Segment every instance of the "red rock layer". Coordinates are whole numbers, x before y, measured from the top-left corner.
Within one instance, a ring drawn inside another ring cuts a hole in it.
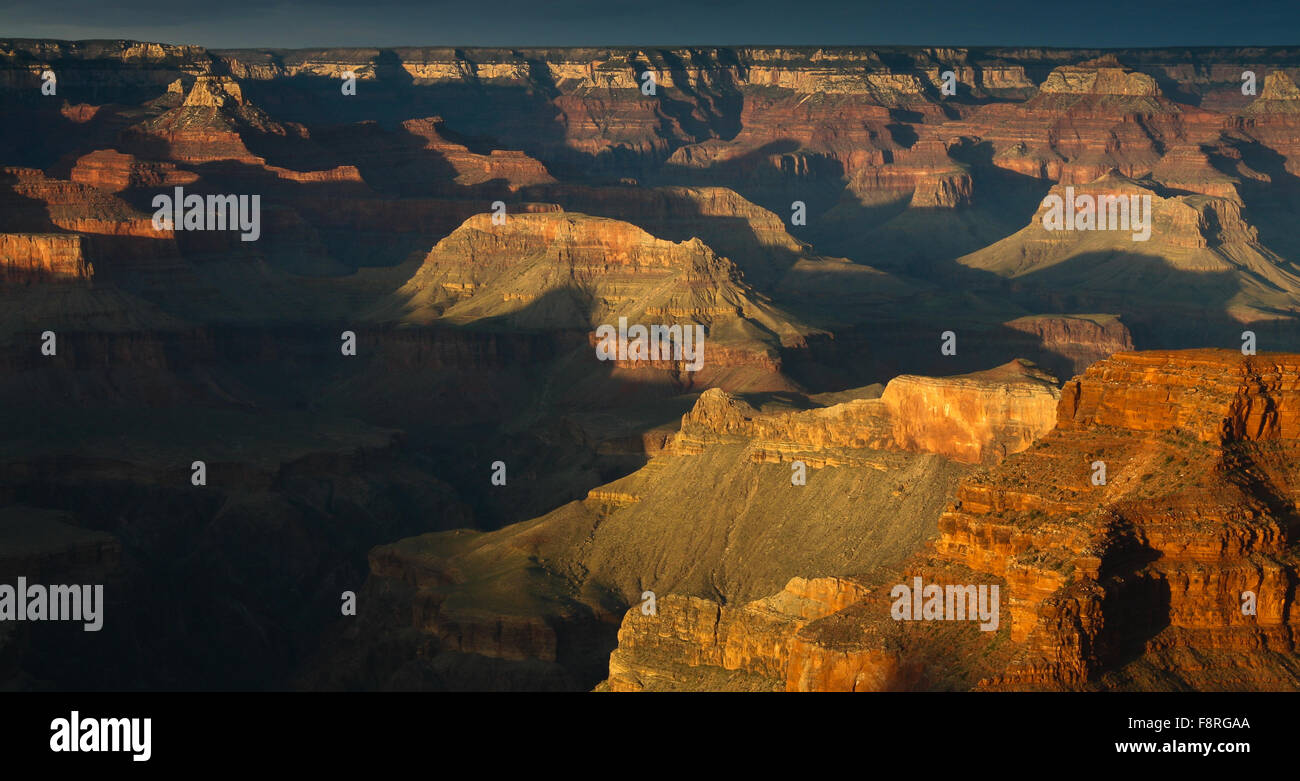
[[[85,256],[83,237],[75,234],[18,234],[0,233],[0,282],[9,283],[90,279],[93,275],[93,268]]]
[[[53,233],[59,230],[82,235],[82,256],[94,262],[99,274],[132,269],[164,270],[177,268],[181,264],[171,230],[154,230],[151,215],[137,210],[119,198],[98,188],[72,181],[51,178],[34,169],[7,168],[0,171],[0,230],[16,233]]]
[[[83,156],[77,160],[71,172],[71,180],[80,184],[90,185],[110,192],[118,192],[134,187],[167,188],[178,185],[190,184],[198,179],[198,175],[188,171],[180,170],[170,163],[141,161],[131,155],[109,150],[99,150]]]
[[[1241,356],[1238,352],[1207,350],[1118,354],[1093,366],[1063,390],[1056,430],[1035,447],[985,475],[970,478],[959,489],[955,506],[941,517],[936,554],[1004,582],[1011,637],[1022,648],[1006,670],[989,676],[981,685],[997,688],[1078,688],[1105,685],[1127,653],[1152,654],[1170,645],[1202,654],[1203,668],[1165,671],[1168,680],[1203,688],[1296,688],[1300,683],[1265,652],[1294,653],[1291,630],[1296,562],[1287,543],[1296,530],[1295,457],[1300,450],[1300,357],[1292,355]],[[1242,614],[1242,593],[1250,590],[1259,598],[1257,615]],[[1233,663],[1220,654],[1229,648],[1247,654]],[[1106,464],[1105,484],[1096,483],[1097,463]]]
[[[751,672],[766,687],[793,690],[877,690],[907,688],[1077,689],[1114,688],[1297,689],[1300,676],[1287,660],[1295,655],[1297,559],[1291,542],[1300,525],[1300,356],[1279,354],[1245,357],[1227,350],[1117,353],[1066,385],[1054,430],[1034,446],[963,482],[951,507],[940,517],[940,537],[897,572],[874,572],[838,608],[804,624],[749,605],[732,610],[660,599],[672,613],[667,621],[628,614],[611,665],[610,688],[674,688],[655,672],[675,669],[678,689],[700,683],[703,666]],[[890,587],[915,577],[929,584],[976,584],[1000,587],[1000,628],[986,634],[967,622],[902,622],[891,619]],[[725,656],[732,636],[745,638],[742,653]],[[706,633],[708,615],[727,633]],[[1258,601],[1255,611],[1242,610],[1247,592]]]
[[[38,224],[42,221],[62,229],[79,233],[157,238],[171,237],[170,231],[158,231],[153,228],[151,216],[138,211],[116,198],[79,183],[46,177],[40,170],[20,168],[5,168],[0,174],[0,182],[8,182],[12,195],[6,200],[17,208],[0,217],[5,226]]]

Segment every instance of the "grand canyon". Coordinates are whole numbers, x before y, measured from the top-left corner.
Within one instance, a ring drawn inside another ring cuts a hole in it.
[[[1300,47],[1122,49],[838,47],[219,49],[135,41],[0,39],[0,582],[103,584],[103,625],[0,621],[0,688],[13,690],[598,691],[1247,691],[1300,690],[1300,234]],[[1134,204],[1122,230],[1051,230],[1051,198]],[[696,352],[600,348],[621,323],[701,334]],[[938,620],[967,589],[997,596],[991,621]],[[212,229],[213,198],[251,199],[256,228],[224,218]]]

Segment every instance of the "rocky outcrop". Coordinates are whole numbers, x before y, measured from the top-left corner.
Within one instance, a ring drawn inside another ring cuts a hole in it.
[[[111,192],[118,192],[137,187],[164,188],[190,184],[200,179],[197,174],[179,169],[174,164],[163,162],[148,162],[139,160],[131,155],[109,150],[98,150],[78,158],[71,171],[70,180]]]
[[[1124,69],[1115,57],[1111,56],[1073,66],[1062,66],[1054,69],[1039,88],[1041,95],[1101,95],[1155,97],[1161,94],[1155,80],[1150,76]]]
[[[958,263],[1017,280],[1036,291],[1069,290],[1068,298],[1074,306],[1120,313],[1131,328],[1136,322],[1174,334],[1179,314],[1205,313],[1247,322],[1271,318],[1268,312],[1300,305],[1300,277],[1292,265],[1261,242],[1258,229],[1247,221],[1240,197],[1167,194],[1152,180],[1133,180],[1113,170],[1087,184],[1055,185],[1043,200],[1029,225],[1004,239],[958,259]],[[1138,290],[1144,298],[1141,307],[1129,303]],[[1218,302],[1207,310],[1206,301]]]
[[[790,619],[768,626],[752,616],[744,620],[763,638],[746,641],[760,652],[726,658],[720,653],[736,630],[714,636],[694,629],[713,609],[718,627],[754,611],[666,601],[673,612],[664,621],[628,614],[611,665],[611,688],[649,688],[655,671],[708,667],[751,670],[770,688],[854,690],[908,688],[1080,689],[1099,688],[1296,689],[1300,676],[1288,660],[1294,653],[1296,559],[1289,541],[1300,525],[1294,488],[1299,438],[1295,417],[1300,403],[1300,356],[1279,354],[1244,357],[1226,350],[1113,354],[1065,386],[1055,429],[1033,447],[963,481],[929,551],[918,553],[899,569],[871,572],[843,605],[804,625]],[[886,593],[915,577],[932,584],[976,584],[1000,587],[1003,620],[991,633],[965,622],[897,622]],[[692,680],[678,673],[676,682],[689,689]]]
[[[1285,71],[1274,71],[1265,76],[1263,88],[1258,97],[1244,110],[1248,114],[1293,114],[1300,113],[1300,89]]]
[[[1256,142],[1273,151],[1283,158],[1281,169],[1255,160],[1255,165],[1264,170],[1257,170],[1242,159],[1241,153],[1234,144],[1225,150],[1226,163],[1240,172],[1245,183],[1275,185],[1278,179],[1300,175],[1300,99],[1295,82],[1300,76],[1276,69],[1265,76],[1263,88],[1256,99],[1241,109],[1241,117],[1230,124],[1244,133],[1247,143]],[[1261,192],[1263,198],[1269,197]]]
[[[972,376],[952,378],[902,377],[889,385],[880,399],[858,398],[800,412],[765,412],[716,388],[702,394],[672,442],[641,469],[545,516],[488,534],[466,532],[409,539],[372,552],[372,586],[401,581],[413,587],[414,629],[444,652],[469,653],[489,659],[571,665],[558,650],[607,625],[611,597],[635,606],[625,619],[607,685],[613,689],[708,688],[716,686],[767,689],[816,686],[818,681],[860,678],[860,689],[887,685],[855,667],[864,662],[826,659],[796,634],[803,626],[858,603],[871,589],[831,574],[896,562],[928,534],[917,512],[938,511],[961,466],[931,453],[942,452],[957,461],[992,460],[1050,429],[1058,398],[1054,381],[1026,364],[1017,363]],[[809,541],[796,554],[771,555],[788,532]],[[656,613],[639,613],[645,589],[660,595]],[[802,460],[807,469],[802,482],[791,481],[790,461]],[[758,598],[783,585],[786,590],[774,598]],[[494,610],[480,598],[490,592]],[[817,491],[810,503],[803,491]]]
[[[219,107],[243,105],[244,101],[242,91],[237,81],[229,77],[209,75],[205,74],[197,77],[183,101],[183,106],[197,106]]]
[[[950,135],[973,136],[992,146],[992,165],[1026,176],[1073,184],[1089,183],[1113,169],[1128,177],[1141,178],[1159,169],[1159,178],[1173,181],[1215,180],[1216,190],[1191,189],[1209,194],[1226,194],[1223,174],[1200,165],[1195,157],[1198,146],[1215,143],[1225,124],[1225,115],[1184,105],[1163,94],[1156,81],[1165,74],[1126,67],[1120,55],[1110,54],[1095,59],[1060,65],[1049,73],[1035,96],[1020,104],[989,104],[943,128]]]
[[[403,122],[402,127],[407,133],[427,141],[424,149],[438,154],[456,171],[456,184],[472,185],[499,180],[507,182],[513,187],[541,184],[555,181],[542,163],[517,150],[492,149],[487,155],[473,153],[466,146],[457,143],[446,137],[445,123],[440,117]]]
[[[649,188],[632,186],[596,187],[564,183],[526,188],[522,193],[527,200],[560,204],[564,210],[626,221],[659,238],[680,242],[697,237],[716,252],[732,261],[743,273],[746,282],[767,293],[798,261],[817,259],[809,244],[793,237],[781,216],[750,201],[729,188],[712,186],[692,187],[669,186]]]
[[[139,210],[115,195],[94,186],[47,176],[39,170],[20,168],[0,169],[0,230],[15,234],[54,234],[62,230],[65,235],[23,240],[10,239],[8,245],[13,253],[6,265],[12,268],[16,264],[30,268],[51,263],[47,271],[61,264],[64,270],[56,273],[61,278],[88,277],[92,264],[98,277],[130,269],[174,270],[181,264],[172,231],[155,229],[150,214]],[[81,260],[73,260],[72,252],[79,253]]]
[[[879,399],[862,399],[820,409],[766,416],[716,388],[705,392],[690,413],[685,416],[674,446],[678,452],[696,452],[710,441],[738,438],[754,439],[752,454],[756,461],[786,462],[800,460],[813,464],[840,463],[851,457],[839,451],[892,449],[943,455],[963,463],[993,463],[1028,446],[1054,426],[1058,394],[1054,378],[1021,360],[990,371],[956,377],[936,378],[903,375],[890,381]]]
[[[407,539],[373,552],[371,589],[401,581],[417,589],[408,599],[421,637],[436,638],[439,653],[453,648],[486,659],[553,663],[574,671],[580,663],[560,650],[613,627],[619,604],[634,606],[624,622],[608,686],[616,689],[693,688],[784,688],[789,666],[811,681],[850,675],[803,644],[797,629],[858,602],[869,589],[833,575],[897,563],[934,531],[923,519],[937,516],[958,476],[969,468],[924,451],[934,443],[889,441],[895,427],[901,436],[938,435],[941,427],[917,430],[906,421],[888,424],[889,409],[880,400],[852,399],[801,412],[767,412],[717,389],[703,392],[673,442],[641,468],[539,518],[488,533],[458,532]],[[906,415],[948,400],[926,414],[946,416],[954,427],[981,405],[1002,423],[985,422],[986,449],[1017,446],[1029,417],[1055,408],[1055,386],[1028,367],[1015,365],[977,377],[933,381],[908,377],[890,391],[891,407]],[[646,590],[658,595],[657,612],[640,613]],[[806,472],[794,481],[791,459],[805,460]],[[782,542],[792,535],[805,541],[795,550]],[[781,596],[762,597],[786,585]]]
[[[795,671],[794,679],[801,681],[825,671],[812,672],[798,631],[811,622],[845,608],[861,600],[870,590],[851,580],[830,577],[809,579],[794,577],[777,595],[736,606],[723,606],[706,599],[669,595],[658,601],[652,614],[635,607],[626,614],[618,634],[618,648],[610,655],[608,679],[599,688],[610,691],[705,690],[716,688],[777,691],[785,689],[789,670]]]
[[[474,216],[431,250],[419,269],[373,317],[384,320],[468,324],[496,320],[531,329],[592,329],[620,323],[704,328],[707,335],[701,364],[688,368],[689,356],[674,357],[654,361],[618,356],[608,364],[617,369],[649,369],[682,372],[750,365],[770,374],[780,370],[779,351],[782,346],[797,346],[815,330],[801,325],[751,289],[733,263],[717,255],[697,237],[680,243],[658,239],[630,223],[564,212],[509,214],[501,225],[491,213]],[[590,336],[594,363],[598,332]]]
[[[1003,324],[1007,329],[1033,337],[1035,346],[1063,359],[1060,364],[1064,370],[1056,376],[1070,376],[1080,373],[1093,363],[1121,351],[1131,351],[1134,347],[1131,333],[1118,317],[1107,315],[1040,315],[1018,318]]]
[[[83,237],[75,234],[20,234],[2,233],[0,237],[0,281],[7,283],[90,279],[93,275],[93,267],[86,258]]]
[[[1246,357],[1226,351],[1121,353],[1092,367],[1063,390],[1057,430],[1019,464],[960,489],[956,508],[943,516],[937,551],[985,572],[1006,577],[1011,597],[1012,638],[1026,645],[1004,675],[985,682],[994,687],[1041,686],[1076,688],[1122,681],[1105,671],[1135,647],[1142,653],[1166,654],[1170,645],[1188,650],[1200,647],[1207,663],[1199,670],[1166,671],[1166,681],[1177,679],[1196,687],[1295,687],[1290,671],[1270,665],[1267,652],[1290,648],[1289,612],[1295,563],[1285,543],[1295,529],[1294,500],[1288,487],[1297,432],[1292,419],[1300,396],[1300,360],[1290,354]],[[1259,653],[1236,664],[1246,674],[1240,680],[1215,654],[1228,646]],[[1258,598],[1260,609],[1248,614],[1242,607],[1245,591]],[[1077,466],[1047,464],[1070,452],[1078,453]],[[1108,466],[1102,485],[1094,477],[1098,462]],[[1020,483],[1012,492],[1003,487],[1011,476]]]
[[[0,220],[0,224],[11,230],[26,230],[48,226],[79,233],[129,237],[168,238],[172,232],[156,230],[152,224],[151,216],[134,208],[120,199],[82,184],[49,177],[39,170],[20,168],[7,168],[0,171],[0,184],[9,185],[0,192],[0,200],[10,207]]]
[[[1179,353],[1126,354],[1112,361],[1100,363],[1081,377],[1066,384],[1061,396],[1061,415],[1058,428],[1063,431],[1110,427],[1139,432],[1180,431],[1204,442],[1222,446],[1223,442],[1300,439],[1300,405],[1289,397],[1297,390],[1294,365],[1285,357],[1240,358],[1227,351],[1191,351]]]

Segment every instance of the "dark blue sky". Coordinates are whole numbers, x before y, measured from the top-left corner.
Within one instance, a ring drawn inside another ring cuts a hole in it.
[[[1300,0],[1098,0],[1035,0],[888,0],[644,0],[463,0],[459,2],[395,0],[337,0],[284,2],[261,0],[0,0],[0,36],[74,39],[119,38],[204,45],[212,48],[263,47],[449,45],[475,46],[820,44],[1015,45],[1095,47],[1142,47],[1196,45],[1300,45]]]

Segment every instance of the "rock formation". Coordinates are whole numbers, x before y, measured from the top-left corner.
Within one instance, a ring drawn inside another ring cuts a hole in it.
[[[780,596],[731,608],[701,600],[661,599],[658,617],[628,611],[606,685],[613,689],[715,687],[739,680],[742,688],[877,690],[930,688],[1059,689],[1295,689],[1300,683],[1293,658],[1295,558],[1289,542],[1296,529],[1295,467],[1300,358],[1285,353],[1243,358],[1239,353],[1207,350],[1116,354],[1065,385],[1054,430],[1029,449],[964,479],[940,520],[938,539],[899,568],[834,581],[812,614],[787,607],[807,585],[793,580]],[[987,634],[963,622],[913,623],[891,619],[890,587],[917,577],[928,583],[1000,585],[1003,627]],[[727,632],[703,632],[710,619]]]
[[[476,215],[435,246],[409,281],[374,316],[379,319],[397,319],[409,323],[449,322],[463,325],[491,321],[532,329],[592,329],[621,322],[705,327],[707,341],[702,365],[712,370],[731,365],[754,365],[773,372],[779,369],[779,348],[798,345],[814,331],[778,310],[748,286],[736,266],[696,238],[678,243],[661,240],[626,222],[562,212],[510,214],[500,226],[492,214]],[[686,371],[687,358],[657,361],[618,360],[613,366],[634,370],[642,365]]]
[[[93,268],[86,258],[82,236],[75,234],[25,234],[7,233],[0,236],[0,277],[6,283],[68,279],[89,279],[93,274]]]
[[[789,631],[856,601],[854,585],[828,575],[894,563],[935,530],[921,519],[940,510],[957,477],[970,469],[961,465],[1020,450],[1052,426],[1057,394],[1054,383],[1027,364],[1018,363],[966,378],[901,377],[891,382],[877,400],[866,389],[853,394],[862,397],[802,411],[761,410],[716,388],[702,393],[673,440],[642,469],[540,518],[487,534],[460,532],[412,538],[372,551],[369,590],[379,595],[406,591],[398,605],[411,604],[415,621],[371,627],[382,638],[413,629],[440,665],[467,653],[492,659],[547,663],[551,677],[575,674],[591,661],[560,657],[556,649],[580,644],[582,637],[610,630],[616,604],[638,604],[645,589],[665,596],[658,609],[663,617],[685,609],[680,632],[711,636],[720,616],[738,615],[736,648],[704,650],[728,658],[762,658],[770,637],[744,623],[754,614]],[[690,657],[672,659],[667,645],[653,653],[676,669],[714,663]],[[745,604],[789,581],[796,595]],[[792,483],[792,462],[804,463],[807,485]],[[804,540],[796,551],[781,542],[791,536]],[[483,684],[507,687],[508,677]]]
[[[861,399],[819,409],[790,413],[777,417],[761,415],[744,403],[716,389],[706,391],[689,414],[684,417],[674,447],[677,452],[697,452],[709,442],[738,437],[753,440],[754,460],[781,462],[799,460],[816,464],[836,463],[835,451],[870,449],[936,453],[964,463],[994,462],[1029,445],[1053,427],[1058,395],[1055,380],[1026,362],[1018,361],[996,369],[960,377],[934,378],[904,375],[889,381],[879,399]]]
[[[0,518],[66,525],[70,567],[112,558],[133,609],[109,644],[125,678],[79,677],[39,631],[3,647],[0,678],[16,687],[560,689],[642,689],[1291,688],[1289,512],[1290,352],[1300,350],[1300,136],[1296,50],[1282,47],[1089,51],[993,47],[658,47],[227,50],[127,41],[0,40],[0,82],[0,420],[5,431]],[[999,630],[889,619],[889,589],[912,576],[934,583],[997,583],[1008,610]],[[704,328],[703,367],[674,358],[600,360],[600,330],[620,323]],[[213,227],[155,228],[156,197],[186,194],[257,196],[258,239]],[[1052,197],[1149,197],[1151,232],[1045,229]],[[358,590],[369,609],[335,626],[340,591]],[[1247,622],[1222,600],[1252,589],[1259,611]],[[182,620],[196,599],[216,616],[208,634]],[[210,485],[190,485],[185,465],[206,459]],[[232,653],[260,660],[244,671],[222,667]],[[58,95],[41,94],[44,70],[58,72]],[[639,612],[645,590],[659,595],[658,615]],[[1109,465],[1105,486],[1090,483],[1093,461]],[[1258,75],[1259,96],[1242,94],[1245,70]]]

